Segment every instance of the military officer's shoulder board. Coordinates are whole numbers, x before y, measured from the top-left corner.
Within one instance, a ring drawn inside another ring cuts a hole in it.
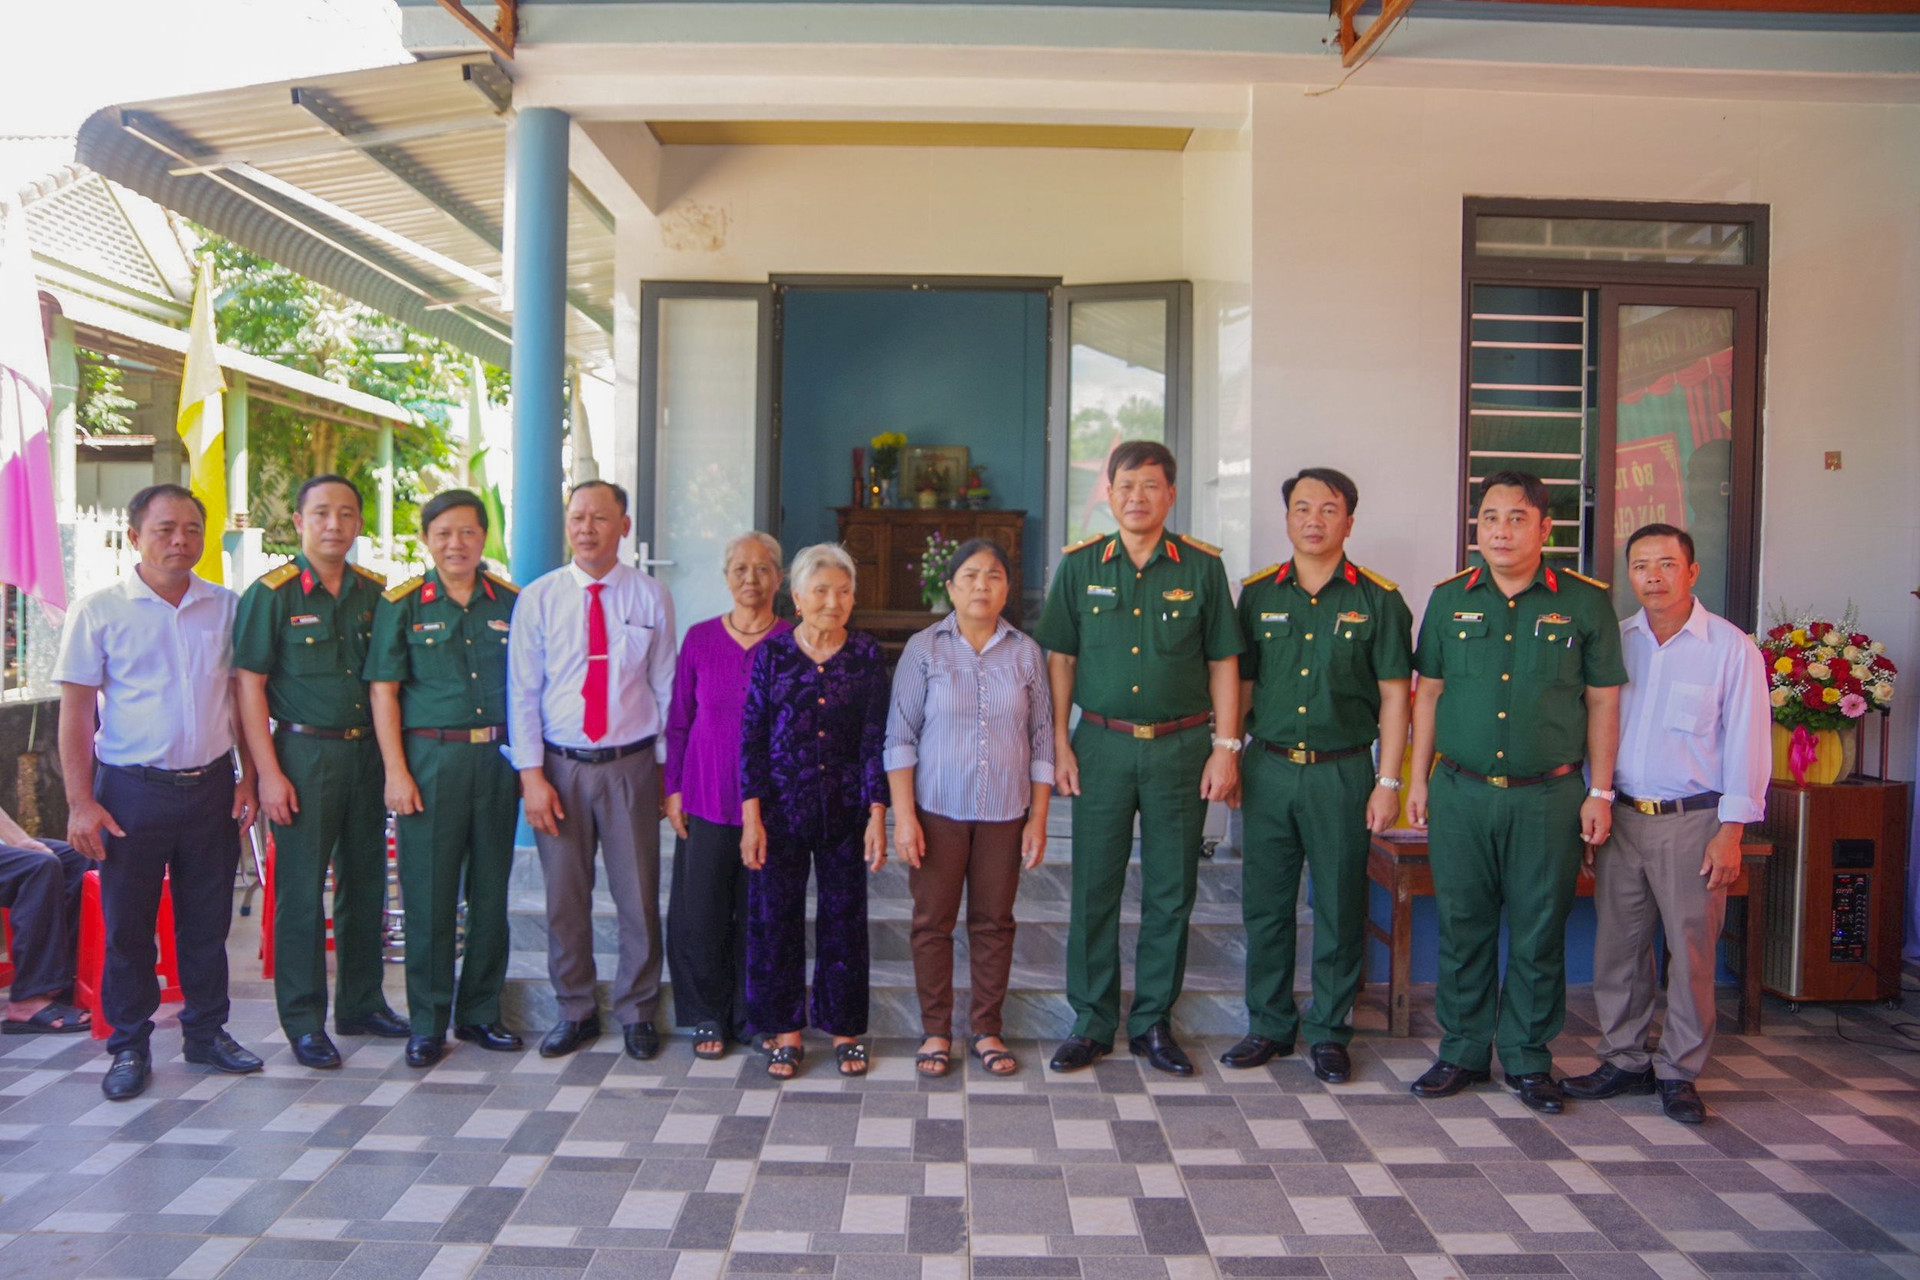
[[[270,590],[276,590],[299,576],[300,568],[296,562],[290,560],[284,564],[262,576],[258,581]]]
[[[1062,548],[1062,555],[1071,554],[1087,548],[1101,541],[1105,535],[1095,534]]]
[[[1570,569],[1562,569],[1557,571],[1603,591],[1610,591],[1611,584]]]
[[[417,575],[399,584],[383,593],[383,599],[396,603],[420,588],[425,582],[425,577]]]
[[[349,565],[356,574],[372,583],[377,587],[384,589],[386,584],[384,576],[356,563]]]
[[[1222,555],[1221,548],[1183,533],[1178,535],[1179,540],[1187,545],[1217,558]]]
[[[516,597],[520,589],[509,581],[489,571],[483,571],[485,578],[495,585],[504,589]]]
[[[1367,567],[1355,565],[1359,573],[1384,590],[1389,591],[1397,591],[1398,587],[1396,583],[1385,578]]]
[[[1242,579],[1243,586],[1250,586],[1275,574],[1280,569],[1280,564],[1276,562],[1265,567]]]
[[[1475,568],[1470,566],[1455,573],[1435,584],[1436,587],[1443,586],[1456,581],[1474,572]]]

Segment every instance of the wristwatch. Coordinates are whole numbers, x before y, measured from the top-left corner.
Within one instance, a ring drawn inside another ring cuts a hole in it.
[[[1235,753],[1242,752],[1243,744],[1240,739],[1217,736],[1212,738],[1211,745],[1217,749],[1226,749]]]
[[[1381,774],[1377,776],[1377,785],[1393,791],[1401,791],[1403,783],[1400,777]]]
[[[1589,788],[1589,797],[1603,800],[1609,803],[1615,802],[1617,795],[1616,790],[1593,788]]]

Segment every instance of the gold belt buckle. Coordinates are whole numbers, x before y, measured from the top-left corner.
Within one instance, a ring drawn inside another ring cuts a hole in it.
[[[368,735],[369,731],[366,727],[361,726],[347,728],[344,732],[344,737],[348,740],[358,740],[364,738]]]
[[[1137,740],[1151,740],[1155,738],[1154,725],[1134,724],[1131,730],[1132,737]]]
[[[492,741],[492,728],[476,728],[468,730],[468,743],[473,744],[483,744]]]
[[[1661,803],[1655,800],[1641,799],[1635,799],[1634,808],[1643,815],[1652,816],[1658,816],[1661,812]]]
[[[1312,763],[1312,752],[1304,749],[1288,749],[1286,755],[1290,762],[1302,766]]]
[[[1509,777],[1504,775],[1499,776],[1491,776],[1487,778],[1488,784],[1496,788],[1503,789],[1507,789],[1509,785]]]

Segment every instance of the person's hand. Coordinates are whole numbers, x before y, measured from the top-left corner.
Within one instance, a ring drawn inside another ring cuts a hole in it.
[[[743,820],[741,851],[743,866],[752,871],[758,871],[765,866],[767,854],[767,842],[764,824],[756,818]]]
[[[236,779],[234,796],[230,816],[244,827],[252,823],[259,810],[259,804],[255,779],[251,773],[244,773]]]
[[[1076,754],[1065,737],[1056,738],[1054,769],[1056,795],[1077,796],[1081,794]]]
[[[384,801],[388,810],[398,815],[408,815],[423,812],[424,806],[413,776],[408,770],[387,773],[384,790]]]
[[[689,830],[683,805],[683,795],[679,791],[666,796],[665,807],[665,817],[681,841],[689,838]]]
[[[878,872],[886,862],[886,848],[885,809],[881,806],[874,806],[871,811],[864,838],[865,858],[871,872]]]
[[[104,832],[124,838],[126,834],[108,811],[96,799],[88,798],[70,806],[67,842],[84,856],[95,861],[105,861]]]
[[[1581,839],[1591,848],[1604,844],[1610,836],[1612,803],[1599,797],[1588,796],[1580,808]]]
[[[1047,834],[1044,821],[1031,816],[1023,827],[1021,835],[1021,855],[1023,869],[1033,870],[1043,862],[1047,846]]]
[[[1370,833],[1378,834],[1392,827],[1400,812],[1400,794],[1396,790],[1377,784],[1369,796],[1366,806],[1366,824]]]
[[[529,825],[537,832],[551,836],[558,836],[558,824],[565,819],[564,811],[556,791],[540,769],[532,768],[521,772],[524,814]]]
[[[1715,835],[1707,846],[1699,874],[1708,876],[1707,890],[1714,891],[1730,887],[1739,877],[1743,862],[1740,830],[1736,828]]]
[[[276,770],[270,773],[262,773],[258,785],[258,795],[261,808],[270,821],[279,826],[290,826],[299,809],[296,789],[283,772]]]
[[[655,780],[656,821],[668,818],[670,796],[667,795],[664,775],[656,768]]]
[[[16,842],[14,847],[45,854],[52,855],[53,851],[49,846],[31,837],[27,837]]]
[[[922,866],[925,851],[924,832],[915,813],[903,808],[896,811],[894,825],[894,844],[899,857],[909,868],[918,869]]]
[[[1408,822],[1415,828],[1425,829],[1428,825],[1429,815],[1429,786],[1424,778],[1416,778],[1408,783],[1406,790],[1405,808]]]
[[[1229,749],[1216,747],[1212,751],[1205,765],[1200,784],[1201,798],[1211,801],[1226,801],[1236,793],[1239,785],[1239,754]]]

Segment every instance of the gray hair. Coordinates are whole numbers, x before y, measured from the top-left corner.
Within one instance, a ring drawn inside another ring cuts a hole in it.
[[[796,597],[805,591],[811,578],[827,569],[838,569],[846,573],[851,583],[857,585],[857,574],[854,560],[841,544],[834,542],[825,542],[806,547],[796,554],[790,571],[791,589]]]
[[[765,549],[770,555],[777,571],[783,565],[783,551],[778,540],[769,534],[758,530],[751,530],[735,536],[727,541],[723,548],[722,563],[723,571],[731,562],[737,552],[746,545],[756,543]]]

